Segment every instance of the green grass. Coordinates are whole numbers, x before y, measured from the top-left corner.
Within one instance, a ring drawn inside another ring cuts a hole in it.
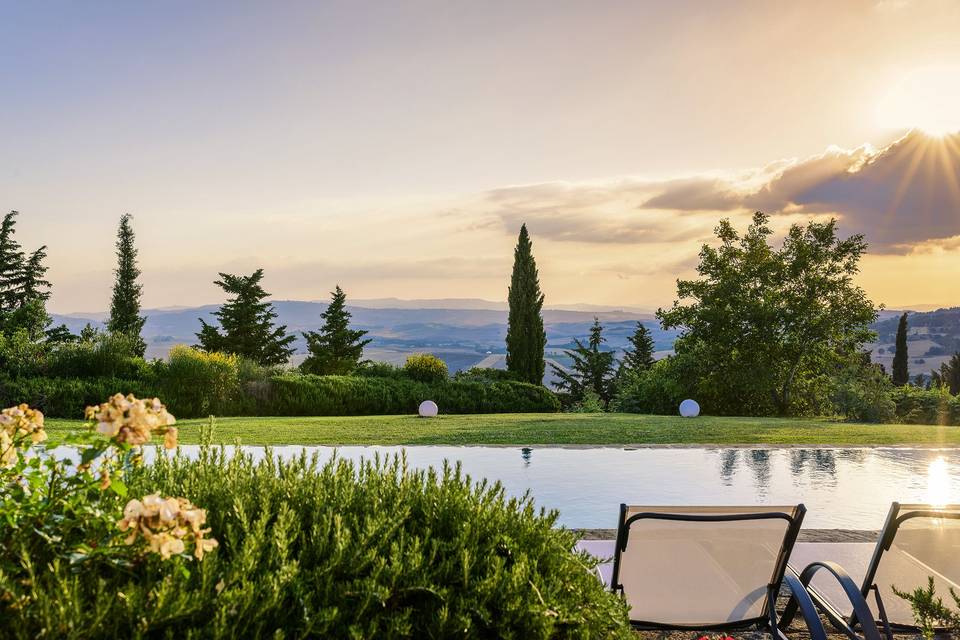
[[[429,419],[406,416],[316,417],[248,417],[216,419],[213,434],[215,443],[262,445],[300,444],[305,445],[656,445],[676,444],[733,445],[739,444],[800,445],[901,445],[960,446],[960,428],[930,425],[864,424],[805,419],[718,417],[683,418],[632,414],[487,414],[483,415],[452,415]],[[184,420],[179,423],[181,443],[197,443],[202,426],[209,420]],[[76,421],[49,419],[47,429],[54,442],[81,423]]]

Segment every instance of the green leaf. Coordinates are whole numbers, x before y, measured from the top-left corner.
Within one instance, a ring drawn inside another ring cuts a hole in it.
[[[121,480],[116,478],[111,480],[110,489],[120,497],[126,497],[128,493],[128,489],[125,483]]]

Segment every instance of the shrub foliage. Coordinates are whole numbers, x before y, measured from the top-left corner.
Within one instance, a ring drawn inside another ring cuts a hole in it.
[[[448,371],[446,363],[439,358],[431,354],[423,353],[418,353],[408,357],[404,366],[404,372],[411,379],[422,382],[438,382],[446,380],[448,376]]]
[[[66,638],[159,637],[216,638],[254,637],[391,638],[630,638],[624,600],[607,592],[592,572],[597,561],[573,549],[575,534],[555,527],[556,514],[538,511],[529,498],[508,498],[499,484],[474,483],[454,466],[432,471],[410,471],[401,458],[367,461],[357,465],[336,459],[323,464],[305,454],[285,463],[268,454],[258,462],[242,452],[227,455],[224,449],[203,448],[194,462],[181,455],[132,470],[127,480],[131,496],[150,492],[179,496],[206,509],[207,524],[217,535],[220,547],[201,562],[152,560],[133,567],[104,564],[96,571],[74,571],[68,559],[54,556],[47,545],[32,545],[26,557],[11,558],[22,546],[0,550],[3,560],[37,568],[26,587],[0,582],[0,589],[15,589],[17,607],[0,598],[5,632],[14,638],[33,638],[43,634]]]

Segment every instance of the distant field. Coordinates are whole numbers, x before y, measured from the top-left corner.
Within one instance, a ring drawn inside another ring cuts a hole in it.
[[[422,419],[410,416],[219,418],[214,420],[213,443],[264,445],[302,444],[307,445],[570,445],[736,445],[897,445],[960,446],[960,428],[929,425],[887,425],[844,423],[819,420],[766,418],[706,417],[687,419],[677,417],[628,414],[486,414],[480,415],[441,416],[433,419]],[[209,424],[209,420],[186,420],[179,423],[182,443],[198,443],[201,426]],[[48,430],[53,442],[81,422],[50,419]]]

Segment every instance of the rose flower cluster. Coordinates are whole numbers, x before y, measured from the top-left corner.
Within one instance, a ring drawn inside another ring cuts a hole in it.
[[[206,511],[195,506],[184,498],[162,498],[158,493],[143,497],[143,501],[135,499],[130,500],[124,508],[123,518],[118,522],[119,529],[124,532],[129,532],[125,540],[126,545],[133,545],[140,535],[147,544],[145,551],[158,554],[164,559],[185,553],[189,544],[193,549],[193,555],[199,560],[219,545],[216,539],[203,537],[211,531],[203,528],[206,520]]]
[[[17,450],[18,443],[29,437],[32,444],[36,444],[46,440],[47,435],[44,429],[44,417],[41,411],[30,408],[26,403],[5,409],[0,412],[0,468],[9,468],[14,466],[19,458]]]
[[[86,419],[96,421],[96,430],[117,442],[137,446],[147,443],[153,434],[164,437],[164,447],[171,449],[177,447],[177,430],[175,426],[175,418],[166,409],[159,399],[139,400],[132,395],[124,396],[118,393],[111,397],[109,401],[96,406],[86,407]]]

